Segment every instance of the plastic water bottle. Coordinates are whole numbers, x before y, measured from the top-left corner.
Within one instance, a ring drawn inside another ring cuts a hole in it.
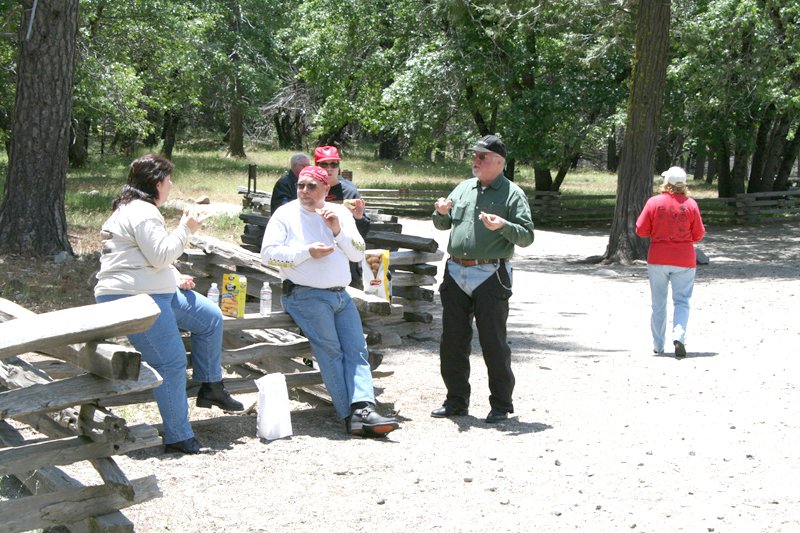
[[[219,305],[219,300],[220,294],[219,289],[216,283],[212,283],[208,291],[207,295],[208,299],[212,301],[214,304]]]
[[[268,316],[271,314],[272,304],[272,292],[268,282],[264,282],[260,292],[260,316]]]

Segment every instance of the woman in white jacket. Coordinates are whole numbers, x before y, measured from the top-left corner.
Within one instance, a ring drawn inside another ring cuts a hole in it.
[[[167,201],[172,187],[171,175],[174,167],[170,160],[150,153],[131,162],[127,183],[113,205],[113,212],[102,228],[103,247],[95,292],[96,301],[100,303],[139,294],[150,294],[162,312],[149,330],[128,337],[133,346],[141,352],[143,359],[163,377],[163,383],[153,391],[163,421],[165,451],[195,454],[205,451],[195,437],[189,421],[186,388],[186,352],[180,334],[180,328],[191,332],[193,379],[202,383],[197,398],[197,406],[210,408],[214,405],[228,411],[242,411],[243,405],[231,397],[222,384],[221,355],[223,327],[221,311],[214,303],[193,290],[194,282],[191,276],[181,275],[172,264],[182,253],[191,236],[200,226],[200,219],[186,211],[183,215],[177,228],[170,233],[158,208]]]

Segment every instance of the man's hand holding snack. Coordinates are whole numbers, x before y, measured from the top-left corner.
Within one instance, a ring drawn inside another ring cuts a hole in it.
[[[334,245],[326,245],[320,242],[317,242],[310,245],[308,249],[310,254],[312,258],[317,259],[324,257],[330,254],[334,251]]]
[[[479,214],[479,218],[487,229],[494,231],[501,229],[505,226],[505,219],[497,215],[489,213],[482,212]]]
[[[343,205],[349,209],[355,219],[362,219],[364,215],[365,209],[365,203],[363,199],[357,198],[355,199],[347,199],[343,200]]]
[[[337,236],[341,230],[341,226],[338,217],[334,211],[326,207],[321,208],[317,208],[316,211],[323,219],[328,227],[332,231],[334,236]]]
[[[443,197],[441,197],[435,201],[434,207],[438,214],[443,215],[447,215],[453,203],[451,199],[447,199]]]

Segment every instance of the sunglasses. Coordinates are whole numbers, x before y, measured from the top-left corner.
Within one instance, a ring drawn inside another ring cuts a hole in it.
[[[481,161],[482,161],[486,160],[489,156],[491,154],[483,153],[482,153],[477,152],[473,153],[473,159],[477,159]]]
[[[301,182],[297,184],[297,188],[298,190],[302,190],[306,189],[310,191],[312,191],[316,189],[318,185],[316,182]]]
[[[324,168],[338,168],[339,166],[339,162],[322,162],[317,164],[317,166]]]

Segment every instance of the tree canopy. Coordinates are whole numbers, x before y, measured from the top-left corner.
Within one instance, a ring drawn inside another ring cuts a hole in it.
[[[264,2],[256,0],[81,0],[73,97],[71,164],[82,165],[92,144],[97,152],[129,150],[138,143],[170,153],[177,137],[202,134],[213,139],[232,156],[243,157],[245,138],[296,150],[322,143],[347,144],[364,138],[376,144],[378,158],[458,156],[478,134],[499,133],[508,143],[511,165],[530,165],[535,171],[537,190],[557,190],[577,160],[603,168],[622,151],[617,142],[627,119],[627,100],[631,86],[637,0],[543,2],[536,0],[309,0]],[[671,16],[669,64],[653,172],[677,163],[703,177],[707,160],[709,179],[718,179],[719,195],[785,189],[800,146],[800,7],[794,2],[767,0],[675,0]],[[18,54],[14,38],[0,39],[0,139],[9,140]],[[3,33],[16,35],[23,18],[21,1],[1,0]]]

